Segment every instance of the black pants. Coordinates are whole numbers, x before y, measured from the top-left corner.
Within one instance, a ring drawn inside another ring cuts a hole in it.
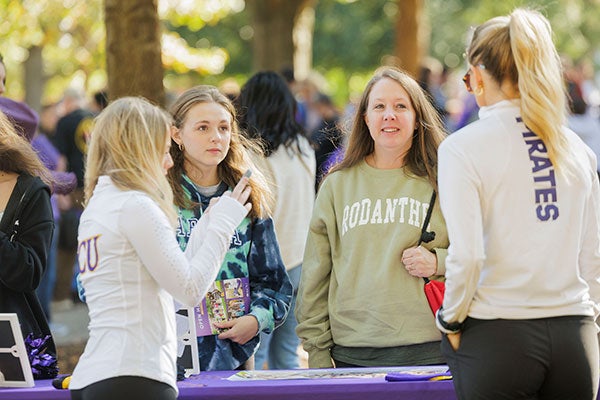
[[[175,389],[169,385],[165,383],[146,378],[133,376],[121,376],[100,381],[79,390],[71,390],[71,400],[118,400],[122,399],[133,400],[177,400],[177,395]]]
[[[442,352],[446,358],[453,376],[456,394],[459,400],[511,400],[522,399],[551,400],[596,400],[599,378],[599,359],[598,340],[594,322],[591,317],[577,316],[560,317],[528,320],[481,320],[466,318],[459,348],[455,353],[451,347],[445,334],[442,343]]]
[[[334,359],[335,368],[364,368],[364,366],[357,365],[353,364],[346,363],[342,361],[336,360]]]

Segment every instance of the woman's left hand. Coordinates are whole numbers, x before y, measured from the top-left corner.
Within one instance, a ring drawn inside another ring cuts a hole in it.
[[[402,261],[406,269],[410,275],[418,277],[429,277],[435,274],[437,267],[437,258],[436,254],[421,246],[409,248],[404,250],[402,254]]]
[[[218,335],[218,339],[229,339],[236,343],[238,343],[242,345],[246,343],[258,334],[258,328],[259,328],[257,319],[251,315],[244,315],[242,317],[219,323],[214,324],[217,328],[228,329],[228,330]]]

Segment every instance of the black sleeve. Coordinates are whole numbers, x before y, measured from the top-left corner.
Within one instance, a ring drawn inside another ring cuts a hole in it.
[[[35,191],[24,207],[19,221],[18,232],[11,242],[12,228],[9,233],[0,231],[0,281],[7,287],[15,291],[31,291],[37,288],[46,267],[48,252],[52,238],[54,227],[53,215],[48,191],[44,189]]]
[[[54,139],[54,143],[57,149],[63,156],[67,157],[72,152],[71,147],[74,139],[70,136],[69,131],[70,133],[69,123],[68,119],[63,118],[58,121],[56,129],[56,133]]]

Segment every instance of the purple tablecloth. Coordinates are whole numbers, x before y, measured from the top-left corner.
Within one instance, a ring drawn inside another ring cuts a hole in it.
[[[451,381],[423,382],[387,382],[383,377],[369,378],[351,378],[288,380],[231,381],[223,379],[233,375],[231,371],[225,372],[204,372],[199,375],[191,377],[180,383],[179,387],[180,391],[179,398],[184,400],[199,399],[221,400],[230,399],[259,400],[313,400],[317,399],[338,400],[390,399],[399,400],[409,399],[432,400],[456,400],[453,387]]]
[[[314,400],[318,399],[337,400],[374,400],[383,399],[406,400],[410,399],[431,400],[456,400],[451,381],[423,382],[386,382],[383,377],[367,378],[308,379],[302,380],[256,380],[232,381],[224,379],[236,373],[233,371],[221,371],[217,372],[203,372],[199,375],[190,377],[179,383],[179,399],[188,400],[194,399],[211,400],[239,399],[250,400]],[[35,388],[0,388],[0,400],[70,400],[69,390],[59,390],[52,388],[50,380],[36,381]]]

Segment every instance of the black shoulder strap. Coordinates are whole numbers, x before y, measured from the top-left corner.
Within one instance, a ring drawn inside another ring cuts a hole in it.
[[[428,210],[424,221],[422,226],[420,240],[419,238],[418,245],[424,242],[427,243],[435,239],[435,232],[428,232],[427,230],[433,210],[436,198],[436,193],[434,189],[431,197]]]
[[[431,197],[428,210],[424,221],[422,226],[421,235],[418,244],[419,245],[424,242],[427,243],[435,239],[435,232],[428,232],[427,230],[433,210],[436,198],[436,193],[434,189]],[[429,282],[429,278],[423,277],[423,280],[427,283]]]
[[[10,238],[10,242],[14,241],[15,237],[18,233],[20,228],[20,221],[19,221],[25,205],[25,199],[31,188],[34,184],[33,180],[31,180],[24,189],[23,193],[20,198],[18,205],[17,205],[13,219],[12,228],[12,232]]]

